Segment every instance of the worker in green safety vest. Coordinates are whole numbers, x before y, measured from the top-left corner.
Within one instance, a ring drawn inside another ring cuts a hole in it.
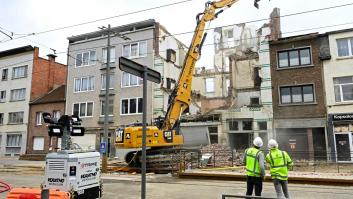
[[[270,166],[270,171],[271,175],[274,185],[276,193],[278,198],[282,198],[282,191],[285,197],[285,198],[289,198],[288,187],[288,168],[290,168],[294,165],[290,157],[287,152],[279,150],[277,141],[273,139],[270,139],[268,145],[270,150],[268,154],[266,156],[266,161]]]
[[[253,192],[253,191],[255,187],[255,196],[261,196],[263,179],[265,175],[264,164],[264,155],[262,151],[260,151],[260,149],[263,145],[263,141],[260,137],[256,137],[253,142],[253,147],[246,149],[244,156],[244,161],[246,169],[247,181],[247,189],[246,194],[247,196],[251,196]]]

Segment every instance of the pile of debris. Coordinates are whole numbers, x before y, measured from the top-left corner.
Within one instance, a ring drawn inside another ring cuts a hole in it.
[[[204,167],[210,166],[213,167],[218,167],[235,166],[242,165],[243,159],[243,154],[239,153],[235,150],[233,150],[228,146],[217,144],[213,144],[202,147],[201,150],[202,157],[201,160],[201,166]]]

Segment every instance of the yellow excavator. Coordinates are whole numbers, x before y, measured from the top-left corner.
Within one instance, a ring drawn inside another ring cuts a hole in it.
[[[216,19],[225,9],[230,7],[240,0],[221,0],[219,1],[207,2],[205,5],[205,10],[197,15],[197,23],[191,43],[185,58],[181,73],[174,89],[169,97],[169,105],[164,119],[159,119],[155,122],[155,126],[147,126],[146,133],[147,140],[146,144],[148,148],[147,154],[147,158],[157,155],[162,151],[168,151],[172,153],[178,150],[184,142],[183,136],[179,132],[179,120],[181,115],[189,106],[191,102],[191,93],[192,79],[196,62],[200,58],[202,46],[206,38],[205,27],[206,23]],[[118,128],[116,131],[116,147],[119,149],[136,149],[136,151],[131,151],[125,155],[125,160],[130,166],[135,167],[140,166],[140,161],[142,142],[142,126],[131,126],[123,128]],[[254,0],[254,6],[258,8],[258,2],[261,0]],[[149,162],[147,159],[147,167]]]

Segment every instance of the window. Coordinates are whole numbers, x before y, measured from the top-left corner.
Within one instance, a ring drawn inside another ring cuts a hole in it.
[[[175,63],[176,61],[176,51],[175,51],[172,49],[167,49],[166,55],[167,54],[166,58],[167,62],[170,62]]]
[[[215,90],[214,82],[214,78],[206,78],[205,80],[206,88],[206,92],[214,92]]]
[[[349,56],[353,56],[353,38],[346,38],[342,39],[338,39],[337,42],[338,56],[340,57]]]
[[[227,122],[228,122],[228,126],[230,131],[249,131],[253,130],[253,121],[248,119],[246,120],[240,120],[232,119],[228,119]]]
[[[54,111],[53,112],[53,118],[58,119],[62,116],[61,115],[60,111],[56,110]]]
[[[216,126],[214,127],[208,127],[210,142],[210,144],[213,144],[218,143],[218,127]]]
[[[88,52],[83,52],[76,54],[75,65],[77,67],[87,66],[91,65],[95,65],[96,63],[96,52],[94,51],[86,51]]]
[[[122,99],[121,102],[121,115],[132,114],[137,114],[142,113],[143,98],[131,98],[129,99]]]
[[[238,121],[231,120],[228,122],[229,126],[229,130],[231,130],[238,131],[239,129],[239,125]]]
[[[114,100],[109,100],[109,109],[108,113],[109,115],[113,115],[113,110]],[[101,102],[101,116],[105,115],[105,102],[103,99]]]
[[[134,43],[123,45],[123,56],[126,57],[133,57],[131,58],[138,57],[143,57],[147,55],[147,41],[142,41],[140,42]]]
[[[104,75],[101,75],[101,89],[104,90],[106,89],[106,74],[102,74]],[[110,74],[109,83],[109,89],[114,89],[114,74]]]
[[[0,102],[5,102],[6,100],[6,91],[4,90],[2,91],[0,91]]]
[[[146,56],[147,54],[147,42],[145,41],[141,42],[139,42],[139,56]]]
[[[21,145],[21,141],[22,135],[20,134],[12,134],[14,135],[7,134],[7,147],[20,147]]]
[[[115,63],[116,58],[115,47],[110,47],[110,63]],[[104,63],[107,63],[107,48],[103,48],[102,55],[103,53],[103,57],[102,58]]]
[[[83,102],[81,103],[74,103],[73,106],[73,115],[75,115],[81,117],[88,117],[93,116],[93,102]]]
[[[0,113],[0,125],[3,125],[4,121],[4,113]]]
[[[250,100],[250,106],[260,106],[260,101],[259,97],[251,97]]]
[[[37,126],[42,125],[42,112],[36,112],[36,124]]]
[[[252,121],[242,121],[242,129],[245,130],[252,130]]]
[[[85,77],[75,78],[74,81],[74,92],[81,92],[94,91],[94,76],[88,76],[90,77]]]
[[[262,122],[258,122],[258,129],[261,130],[267,130],[267,122],[265,121],[260,121]]]
[[[166,79],[166,88],[169,89],[173,89],[175,86],[176,81],[173,79],[168,77],[164,79]]]
[[[134,75],[124,72],[122,72],[122,87],[127,87],[138,86],[143,84],[143,82],[142,78],[140,78]]]
[[[230,30],[226,30],[225,33],[225,37],[228,39],[232,39],[233,37],[233,29],[228,29]]]
[[[3,69],[2,71],[2,75],[1,79],[2,81],[6,81],[8,78],[8,69]]]
[[[303,48],[299,49],[283,51],[278,52],[278,68],[283,68],[294,67],[310,65],[312,64],[311,57],[311,52],[310,48]]]
[[[40,150],[40,151],[44,150],[44,137],[39,137],[35,136],[37,137],[33,137],[33,150],[38,150],[36,151]]]
[[[307,103],[311,103],[315,101],[314,96],[314,94],[313,85],[304,85],[300,86],[280,87],[280,93],[281,103],[284,104],[294,104]]]
[[[9,119],[8,123],[11,124],[19,124],[23,123],[24,113],[25,112],[10,112],[9,115]]]
[[[28,66],[26,65],[27,66],[14,67],[12,73],[12,78],[14,79],[19,78],[23,78],[27,76],[27,70]]]
[[[353,76],[348,76],[346,77],[338,77],[333,79],[334,83],[335,97],[336,102],[346,102],[353,101]]]
[[[15,89],[11,90],[11,96],[10,101],[18,101],[25,100],[25,95],[26,89],[24,88],[20,88],[22,89]]]

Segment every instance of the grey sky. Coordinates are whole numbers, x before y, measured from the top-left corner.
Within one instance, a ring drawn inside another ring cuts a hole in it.
[[[0,0],[0,27],[5,28],[18,34],[25,34],[36,32],[112,16],[143,9],[180,1],[182,0],[78,0]],[[20,46],[29,44],[40,47],[40,55],[43,56],[51,52],[48,47],[56,49],[58,53],[66,50],[68,43],[66,38],[70,36],[98,30],[97,27],[110,23],[113,26],[125,24],[148,19],[155,19],[168,29],[167,30],[173,34],[190,31],[194,30],[196,24],[195,19],[196,14],[203,11],[206,0],[193,0],[193,1],[173,6],[117,18],[77,27],[29,37],[27,38],[38,43],[23,39],[0,43],[0,51]],[[259,10],[253,7],[253,0],[240,0],[211,23],[209,27],[221,26],[259,19],[268,17],[274,7],[279,7],[281,10],[281,15],[349,3],[353,3],[353,0],[270,0],[261,0]],[[353,27],[353,6],[347,6],[347,7],[289,17],[281,19],[283,33],[304,29],[351,22],[351,24],[343,26],[309,31],[305,32],[323,32],[329,30],[347,28]],[[203,57],[198,61],[198,66],[212,67],[213,63],[213,45],[203,47]],[[184,34],[176,37],[188,46],[191,38],[193,34]],[[66,54],[59,54],[58,59],[61,63],[66,63]],[[210,31],[206,43],[212,43],[212,31]],[[265,21],[252,24],[259,28]],[[7,38],[3,35],[0,35],[0,41]],[[285,34],[282,36],[289,36],[294,34]]]

